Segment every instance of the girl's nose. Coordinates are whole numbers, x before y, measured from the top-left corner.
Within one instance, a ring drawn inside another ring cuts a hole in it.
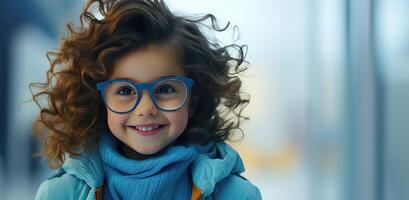
[[[142,94],[141,99],[139,103],[133,112],[134,113],[139,116],[153,116],[157,114],[158,112],[158,111],[151,98],[148,90],[144,90],[141,94]]]

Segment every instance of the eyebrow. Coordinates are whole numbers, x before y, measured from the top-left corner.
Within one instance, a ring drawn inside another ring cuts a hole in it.
[[[131,78],[122,77],[118,77],[111,80],[127,80],[135,82],[139,82]],[[169,75],[167,76],[162,76],[156,79],[153,80],[156,80],[164,78],[173,77],[177,75]]]

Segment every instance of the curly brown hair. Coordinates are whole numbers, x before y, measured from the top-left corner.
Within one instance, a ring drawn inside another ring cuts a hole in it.
[[[30,88],[34,101],[40,108],[39,116],[33,123],[34,132],[43,139],[44,153],[48,159],[50,167],[60,167],[64,161],[66,153],[75,156],[95,146],[96,142],[102,133],[108,130],[106,118],[106,109],[96,89],[96,83],[107,79],[112,69],[113,63],[121,57],[128,53],[142,48],[150,44],[168,45],[177,51],[187,76],[195,80],[192,92],[190,108],[195,114],[189,119],[188,124],[183,134],[178,138],[178,142],[189,144],[197,143],[201,144],[211,141],[222,141],[230,139],[235,129],[240,130],[240,122],[249,119],[241,114],[244,108],[249,102],[249,96],[243,97],[241,89],[241,80],[237,75],[247,69],[248,63],[245,59],[246,46],[233,44],[226,46],[222,46],[217,42],[211,42],[199,28],[205,28],[221,32],[229,28],[229,23],[223,28],[218,27],[216,18],[211,13],[198,18],[177,16],[170,11],[162,0],[90,0],[85,5],[80,17],[80,25],[76,26],[71,23],[67,24],[68,36],[63,38],[58,50],[46,52],[50,67],[46,74],[46,81],[42,83],[31,83]],[[49,105],[42,105],[42,97],[46,97]],[[40,89],[40,92],[34,92],[32,87]],[[100,13],[102,17],[96,17],[95,12]],[[210,19],[211,25],[204,23]]]

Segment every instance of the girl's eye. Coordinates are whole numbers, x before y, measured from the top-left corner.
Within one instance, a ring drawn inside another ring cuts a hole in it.
[[[169,85],[162,85],[164,86],[159,86],[161,87],[157,88],[156,93],[159,94],[167,94],[172,93],[177,91],[171,86]]]
[[[131,95],[135,94],[134,91],[134,89],[130,87],[122,87],[118,89],[116,93],[116,94],[123,95]]]

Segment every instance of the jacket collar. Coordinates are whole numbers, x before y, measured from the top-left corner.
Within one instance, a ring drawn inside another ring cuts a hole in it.
[[[65,172],[78,178],[85,181],[90,187],[94,189],[103,185],[104,175],[100,157],[99,155],[99,151],[97,149],[90,151],[86,152],[74,157],[66,155],[67,158],[64,163],[62,167]]]
[[[210,195],[214,190],[216,184],[226,177],[232,174],[239,174],[245,171],[244,166],[242,161],[238,153],[231,147],[227,144],[223,142],[218,142],[216,143],[211,143],[206,145],[196,146],[196,148],[198,151],[198,156],[191,166],[191,172],[194,185],[195,185],[202,191],[202,195],[205,196]]]

